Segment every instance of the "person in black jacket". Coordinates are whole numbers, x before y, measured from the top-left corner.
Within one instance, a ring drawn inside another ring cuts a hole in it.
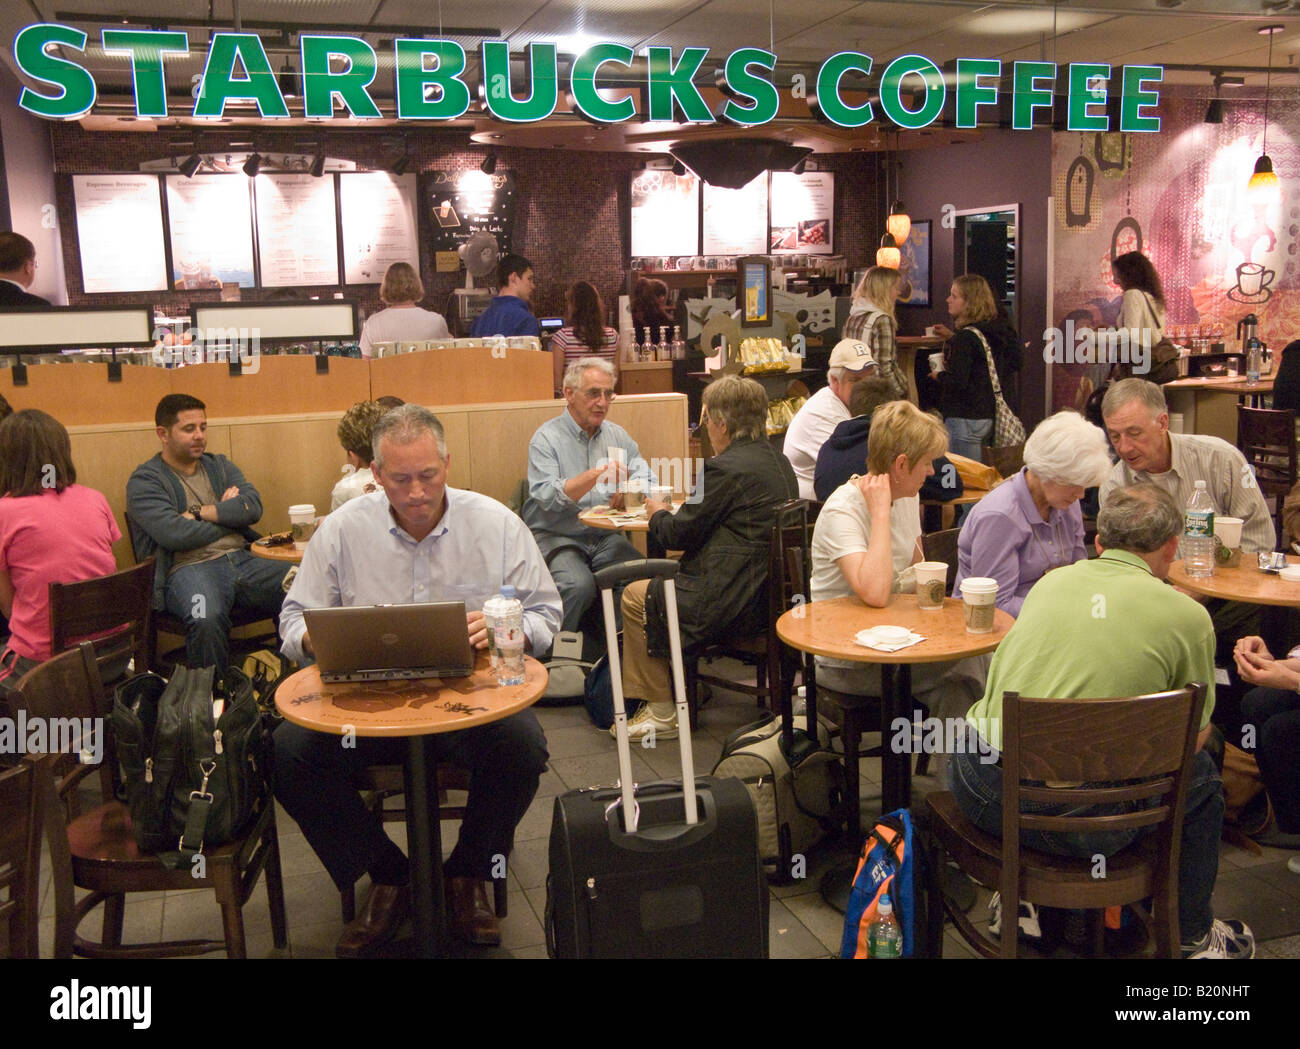
[[[956,326],[956,333],[942,325],[936,326],[937,333],[948,340],[943,351],[943,370],[937,377],[940,384],[939,406],[950,436],[950,450],[978,462],[981,458],[981,446],[992,438],[995,411],[994,393],[987,362],[990,353],[1005,395],[1006,381],[1022,365],[1022,353],[1017,334],[997,307],[988,284],[981,275],[967,274],[954,279],[947,301],[949,312]]]
[[[34,281],[36,268],[35,247],[25,236],[9,231],[2,231],[0,235],[0,309],[23,309],[47,307],[51,304],[43,298],[32,294],[27,290]]]
[[[704,388],[702,417],[716,455],[706,462],[693,499],[673,513],[665,504],[647,499],[648,545],[683,551],[676,589],[682,649],[724,637],[743,637],[758,634],[766,627],[769,541],[777,505],[798,497],[798,484],[788,460],[771,446],[766,437],[767,396],[758,381],[726,375]],[[637,741],[653,731],[656,738],[669,739],[677,737],[671,692],[666,614],[661,580],[634,582],[625,588],[622,598],[624,645],[622,670],[624,694],[647,702],[628,722],[629,737]]]
[[[814,489],[818,500],[823,502],[839,487],[866,469],[867,450],[872,414],[877,407],[894,399],[889,381],[882,377],[870,377],[854,384],[848,404],[853,417],[838,424],[819,452],[814,473]],[[951,501],[963,493],[964,487],[959,475],[945,455],[933,461],[934,475],[925,480],[920,493],[921,500]]]
[[[1289,343],[1283,350],[1276,369],[1274,380],[1272,402],[1273,408],[1281,410],[1290,409],[1295,410],[1300,419],[1300,338]]]

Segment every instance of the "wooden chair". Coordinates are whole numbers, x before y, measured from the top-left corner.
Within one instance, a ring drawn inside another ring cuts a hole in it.
[[[1287,496],[1297,481],[1297,447],[1295,433],[1295,411],[1291,409],[1279,410],[1252,408],[1238,404],[1238,446],[1254,471],[1256,482],[1266,501],[1271,501],[1276,534],[1282,538],[1282,507]]]
[[[49,588],[49,610],[53,654],[60,654],[83,640],[90,640],[94,648],[106,706],[97,716],[109,717],[111,705],[111,688],[126,677],[128,661],[133,660],[135,671],[141,673],[150,669],[150,638],[152,634],[152,595],[155,559],[151,556],[139,565],[104,576],[72,583],[50,583]],[[114,750],[107,749],[100,769],[104,801],[115,797],[118,773]]]
[[[944,592],[951,597],[958,568],[958,540],[960,528],[952,528],[922,535],[922,547],[924,558],[929,561],[945,562],[948,566]]]
[[[273,804],[268,791],[245,832],[232,843],[205,849],[205,873],[198,877],[199,868],[186,866],[174,871],[137,846],[126,806],[116,800],[60,823],[63,833],[50,836],[55,869],[57,957],[155,958],[194,955],[224,948],[231,959],[246,956],[242,909],[265,871],[274,945],[287,946],[284,896]],[[222,916],[225,939],[122,945],[126,893],[213,888]],[[32,718],[94,718],[104,705],[93,644],[84,642],[31,670],[18,682],[18,701]],[[94,766],[80,763],[78,754],[49,753],[40,759],[55,778],[65,804]],[[84,917],[102,901],[104,908],[102,941],[95,943],[75,935]],[[72,886],[91,891],[72,906]],[[59,873],[66,854],[68,870]]]
[[[45,835],[50,811],[57,808],[58,801],[48,769],[38,763],[24,762],[0,774],[0,958],[38,958],[38,919],[41,884],[41,845]]]
[[[269,617],[257,611],[235,607],[230,610],[231,626],[232,631],[262,623],[270,623],[270,628],[252,637],[240,639],[231,639],[230,649],[233,663],[237,662],[233,657],[235,653],[246,653],[264,647],[278,648],[278,616]],[[187,629],[184,621],[165,610],[153,610],[147,655],[148,665],[151,669],[158,669],[157,636],[160,632],[183,638],[187,637]],[[127,536],[129,540],[133,559],[138,559],[133,525],[130,516],[124,512]],[[170,657],[174,649],[165,654]]]
[[[974,880],[1001,891],[1004,915],[999,943],[979,932],[966,914],[945,898],[944,907],[959,932],[983,957],[1016,957],[1019,899],[1046,906],[1095,911],[1091,925],[1094,950],[1100,951],[1102,936],[1100,909],[1154,899],[1152,915],[1141,915],[1153,928],[1158,957],[1179,957],[1178,876],[1187,776],[1193,757],[1205,689],[1197,683],[1175,691],[1117,699],[1031,699],[1006,691],[1002,711],[1002,839],[984,833],[967,821],[951,793],[931,793],[925,800],[928,828],[937,844],[936,870],[950,857]],[[1068,858],[1022,848],[1018,835],[1023,830],[1082,833],[1147,828],[1133,844],[1106,859],[1105,877],[1098,877],[1093,860]],[[1119,815],[1051,816],[1020,813],[1023,802],[1082,807],[1123,803],[1132,810]],[[1050,787],[1044,783],[1081,784]]]
[[[981,459],[985,464],[993,466],[1004,479],[1013,476],[1021,470],[1024,464],[1023,456],[1024,450],[1024,444],[1019,444],[1001,448],[994,448],[985,444],[981,449]]]
[[[380,815],[383,822],[406,822],[405,808],[385,807],[386,799],[405,794],[403,768],[397,765],[368,766],[358,779],[357,787],[367,795],[367,804],[371,811]],[[463,820],[466,812],[464,805],[453,806],[445,804],[447,791],[469,791],[470,773],[468,769],[440,762],[437,767],[440,820]],[[498,918],[506,918],[508,910],[507,898],[508,894],[507,878],[492,878],[494,910]],[[351,922],[356,916],[355,885],[340,891],[342,918],[345,923]]]

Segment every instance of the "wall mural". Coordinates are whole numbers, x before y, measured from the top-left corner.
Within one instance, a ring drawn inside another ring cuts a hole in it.
[[[1058,133],[1053,136],[1052,165],[1055,228],[1053,314],[1067,344],[1079,330],[1113,326],[1122,293],[1109,274],[1112,257],[1136,249],[1148,255],[1162,279],[1168,306],[1167,330],[1223,338],[1229,349],[1236,349],[1236,323],[1249,312],[1259,316],[1259,336],[1275,354],[1300,336],[1300,140],[1300,102],[1275,94],[1269,108],[1268,151],[1281,184],[1273,193],[1249,193],[1246,186],[1263,144],[1264,123],[1261,103],[1228,103],[1223,124],[1203,124],[1206,99],[1164,97],[1160,109],[1163,125],[1160,135]],[[1052,409],[1081,406],[1092,387],[1104,381],[1110,365],[1086,360],[1052,362]]]

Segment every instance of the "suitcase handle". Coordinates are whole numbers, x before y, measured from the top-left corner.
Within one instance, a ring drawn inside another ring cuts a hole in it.
[[[594,580],[599,589],[609,589],[628,582],[659,577],[668,578],[675,577],[680,567],[679,562],[671,559],[640,559],[609,566],[594,573]]]

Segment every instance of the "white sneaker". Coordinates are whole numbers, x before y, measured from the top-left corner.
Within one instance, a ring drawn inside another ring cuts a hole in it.
[[[1207,935],[1199,943],[1182,945],[1182,956],[1187,959],[1249,959],[1255,956],[1255,942],[1252,931],[1245,923],[1235,919],[1225,920],[1216,919]]]
[[[644,703],[639,711],[628,719],[628,730],[629,742],[634,744],[639,742],[652,733],[655,740],[669,740],[678,738],[677,722],[675,716],[663,720],[653,715],[650,703]],[[616,724],[610,727],[610,735],[617,739]]]
[[[1039,941],[1043,938],[1036,905],[1022,899],[1018,907],[1018,917],[1019,935],[1031,941]],[[991,936],[1000,938],[1002,910],[1000,892],[995,892],[990,900],[988,907],[989,911],[988,928]]]

